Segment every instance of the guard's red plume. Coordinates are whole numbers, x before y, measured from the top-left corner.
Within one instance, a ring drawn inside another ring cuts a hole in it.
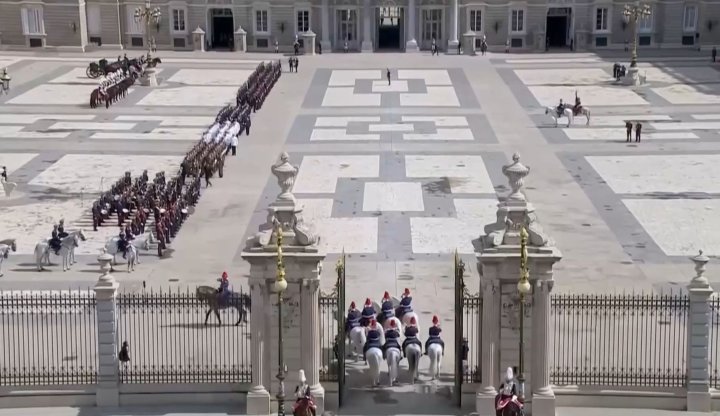
[[[371,306],[372,304],[371,300],[368,298],[366,298],[365,305],[366,306]]]
[[[227,271],[226,273],[225,270],[222,274],[222,278],[225,279],[229,278],[228,277]]]
[[[395,320],[391,320],[390,323],[390,327],[392,328],[396,328],[396,324]]]
[[[356,307],[356,305],[354,301],[352,301],[350,305],[351,310],[352,309],[355,309]]]
[[[375,326],[377,323],[378,322],[374,319],[371,319],[370,324],[370,326]]]
[[[434,316],[433,317],[432,321],[434,325],[438,325],[439,321],[438,317],[436,315]]]
[[[415,317],[412,317],[410,321],[411,326],[412,325],[416,325],[417,323]]]
[[[383,297],[383,299],[389,299],[390,297],[389,293],[386,291],[385,290]]]
[[[409,288],[405,288],[404,290],[404,294],[405,296],[409,296],[410,295],[410,291]]]

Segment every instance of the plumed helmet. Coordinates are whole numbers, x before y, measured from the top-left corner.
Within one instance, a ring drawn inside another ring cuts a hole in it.
[[[403,295],[406,296],[410,296],[410,292],[411,293],[409,289],[410,288],[405,288],[404,291]]]
[[[223,280],[227,280],[228,279],[228,275],[226,271],[225,270],[222,274],[222,278]]]
[[[393,318],[391,321],[390,319],[390,327],[393,328],[397,328],[396,322]]]
[[[350,305],[350,309],[353,310],[356,308],[356,305],[354,301],[352,301]]]
[[[306,379],[305,375],[304,370],[300,369],[298,372],[299,375],[298,376],[299,382],[302,384],[306,383]]]
[[[508,367],[506,371],[506,381],[512,381],[514,378],[514,373],[512,367]]]
[[[374,318],[372,320],[371,318],[370,325],[370,326],[374,326],[378,323],[377,322]]]
[[[417,325],[417,321],[416,321],[415,317],[412,317],[410,321],[410,325]]]
[[[385,291],[383,296],[383,300],[389,299],[390,297],[389,293],[386,291]]]
[[[365,305],[366,306],[372,306],[372,300],[371,302],[370,298],[366,298]]]
[[[435,315],[434,314],[432,321],[432,322],[434,326],[438,326],[439,324],[439,318]]]

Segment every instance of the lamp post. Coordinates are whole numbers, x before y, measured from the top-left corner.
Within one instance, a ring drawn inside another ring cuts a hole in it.
[[[649,5],[637,3],[633,5],[626,4],[624,7],[623,14],[628,21],[632,23],[633,27],[633,44],[630,68],[634,68],[637,67],[637,54],[638,30],[637,23],[640,18],[646,17],[651,15],[651,9]]]
[[[150,0],[146,0],[145,4],[136,8],[134,12],[134,18],[136,22],[143,23],[145,30],[145,41],[148,48],[148,56],[150,53],[151,49],[149,32],[150,34],[150,27],[151,23],[159,24],[161,19],[161,10],[157,7],[151,7]]]
[[[287,287],[287,282],[285,279],[285,270],[283,260],[282,244],[283,238],[282,231],[282,227],[279,223],[276,230],[277,256],[277,269],[276,280],[273,285],[273,289],[278,295],[278,372],[276,376],[279,384],[279,389],[276,396],[278,400],[278,416],[285,416],[284,402],[285,400],[284,381],[287,371],[284,363],[283,340],[283,317],[282,312],[283,298],[283,294]]]
[[[3,93],[8,94],[8,92],[10,88],[10,84],[11,78],[8,74],[7,72],[7,68],[3,68],[2,75],[0,75],[0,92]]]
[[[529,270],[527,262],[527,249],[528,233],[524,226],[520,232],[521,240],[520,267],[521,274],[517,286],[520,301],[519,306],[519,331],[520,335],[519,348],[519,358],[518,375],[517,379],[519,383],[518,399],[523,403],[525,398],[524,393],[525,388],[524,384],[525,380],[524,371],[524,320],[525,298],[531,291],[531,285],[529,281]]]

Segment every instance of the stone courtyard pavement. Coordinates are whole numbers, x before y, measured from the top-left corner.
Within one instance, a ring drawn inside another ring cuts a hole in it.
[[[300,169],[294,191],[305,207],[305,219],[314,223],[328,253],[326,272],[344,249],[347,254],[347,301],[379,300],[385,290],[397,295],[410,287],[424,329],[435,313],[442,318],[446,340],[452,340],[452,253],[457,249],[468,265],[470,291],[479,290],[472,243],[495,218],[495,205],[509,191],[501,169],[515,151],[532,171],[526,182],[527,197],[536,206],[540,222],[564,254],[555,274],[557,292],[605,292],[666,289],[685,285],[693,274],[687,257],[702,249],[711,256],[720,255],[720,143],[720,103],[716,69],[707,62],[680,57],[641,59],[649,84],[636,90],[612,84],[612,60],[580,53],[531,55],[490,54],[485,57],[374,54],[348,54],[301,57],[300,74],[285,73],[253,121],[250,137],[242,136],[238,156],[228,158],[224,179],[216,179],[173,243],[173,257],[162,260],[143,252],[143,262],[133,274],[116,272],[122,290],[212,284],[226,269],[234,285],[242,285],[249,268],[240,257],[245,241],[265,219],[265,209],[279,191],[268,169],[283,150]],[[142,169],[175,171],[182,156],[261,59],[277,59],[278,55],[185,54],[161,51],[161,88],[134,87],[128,97],[109,109],[89,109],[86,100],[93,83],[83,76],[86,64],[99,55],[57,55],[19,54],[2,58],[13,78],[11,95],[0,97],[0,161],[19,188],[9,198],[0,195],[0,238],[18,238],[19,248],[6,262],[0,289],[43,290],[93,286],[99,273],[95,256],[116,227],[102,228],[78,249],[79,263],[70,271],[36,272],[30,255],[37,240],[49,236],[53,223],[64,217],[70,228],[91,229],[88,210],[94,197],[128,170],[138,174]],[[573,99],[576,90],[592,114],[589,127],[579,117],[571,128],[554,127],[542,108]],[[643,143],[624,143],[624,120],[643,121]],[[334,276],[327,272],[322,284],[325,291],[334,284]],[[711,264],[708,274],[714,284],[720,281]],[[452,359],[446,358],[443,369],[452,371]],[[391,69],[392,83],[385,81],[385,68]]]

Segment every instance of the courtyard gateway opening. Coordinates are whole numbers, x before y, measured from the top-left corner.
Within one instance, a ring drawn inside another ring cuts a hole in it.
[[[547,46],[552,47],[569,47],[572,8],[557,8],[553,7],[548,9],[546,28],[546,36]]]
[[[234,26],[232,9],[227,8],[214,8],[209,10],[210,29],[210,49],[233,49]]]
[[[391,6],[378,8],[378,19],[377,50],[395,50],[402,49],[402,8],[393,6]]]

